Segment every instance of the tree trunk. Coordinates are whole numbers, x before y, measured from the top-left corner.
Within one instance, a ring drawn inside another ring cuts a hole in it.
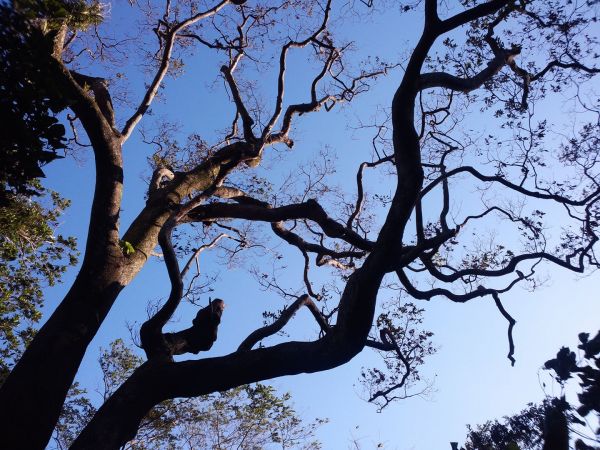
[[[158,231],[168,216],[168,209],[165,202],[159,205],[149,203],[130,227],[124,238],[137,249],[133,255],[125,258],[120,248],[104,247],[104,254],[95,253],[92,248],[98,243],[88,242],[86,256],[79,274],[65,298],[37,334],[0,389],[0,435],[3,441],[3,448],[32,450],[45,448],[60,414],[64,400],[76,374],[86,350],[122,289],[130,282],[141,269],[156,244]],[[95,254],[95,258],[88,257],[87,254]]]
[[[68,390],[74,378],[87,347],[125,284],[122,280],[122,269],[130,264],[119,246],[119,219],[123,181],[121,142],[99,108],[75,81],[68,70],[60,63],[51,59],[50,63],[58,86],[74,97],[73,109],[81,120],[94,147],[96,178],[93,201],[91,206],[89,228],[82,266],[76,280],[63,301],[37,334],[0,389],[0,434],[3,440],[3,448],[14,449],[43,449],[50,438]]]
[[[64,400],[88,345],[123,287],[119,282],[106,276],[95,279],[88,275],[80,275],[61,304],[40,330],[31,344],[3,385],[0,394],[0,436],[2,436],[2,449],[43,449],[47,445],[61,410]]]

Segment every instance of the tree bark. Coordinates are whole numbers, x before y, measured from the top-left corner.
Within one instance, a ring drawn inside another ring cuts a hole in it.
[[[64,400],[86,350],[123,286],[119,281],[108,277],[110,270],[106,270],[106,276],[98,277],[87,275],[80,275],[61,304],[37,334],[35,338],[0,390],[0,431],[3,449],[43,449],[47,445],[61,410]]]

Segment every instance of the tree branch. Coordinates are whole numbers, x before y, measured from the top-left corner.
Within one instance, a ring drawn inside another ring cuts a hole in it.
[[[289,321],[302,306],[306,306],[311,312],[319,324],[323,332],[327,332],[330,328],[318,309],[309,296],[305,294],[300,297],[290,305],[284,309],[280,315],[272,324],[253,331],[238,347],[238,352],[249,351],[255,345],[262,340],[279,332]]]
[[[269,121],[262,132],[262,139],[266,140],[282,112],[285,87],[285,78],[287,53],[290,48],[302,48],[313,42],[321,47],[325,47],[322,43],[318,39],[319,35],[325,31],[329,17],[331,6],[331,0],[327,0],[324,10],[323,19],[318,29],[304,40],[300,41],[288,41],[281,49],[279,61],[279,68],[277,92],[274,111]],[[321,72],[315,78],[312,83],[311,93],[312,103],[316,102],[316,86],[319,81],[325,74],[337,56],[337,50],[328,44],[325,48],[329,48],[330,54],[325,63]]]
[[[488,295],[503,293],[508,291],[515,285],[524,278],[520,276],[512,281],[503,289],[493,289],[480,286],[475,290],[462,294],[457,294],[446,289],[440,288],[434,288],[427,291],[422,291],[413,286],[403,270],[397,270],[396,273],[401,283],[406,290],[408,294],[417,299],[424,300],[429,300],[436,296],[444,296],[453,302],[464,303],[475,298],[482,297]]]
[[[237,84],[229,67],[222,65],[221,70],[230,89],[237,109],[237,112],[240,116],[242,120],[244,139],[249,143],[254,143],[256,140],[252,128],[254,124],[254,121],[250,115],[241,97]]]
[[[393,161],[393,156],[389,156],[373,162],[365,162],[361,163],[357,172],[356,178],[357,188],[357,197],[355,207],[353,211],[350,215],[347,221],[346,226],[347,228],[351,228],[354,221],[361,211],[364,200],[364,192],[362,178],[363,180],[363,174],[364,168],[370,168],[375,167],[383,163]]]
[[[365,251],[336,251],[315,243],[310,243],[301,238],[300,236],[290,231],[283,226],[283,222],[273,222],[271,225],[273,232],[279,237],[304,252],[317,253],[317,260],[325,256],[329,256],[336,259],[351,258],[361,258],[365,256]]]
[[[156,95],[167,73],[170,66],[170,61],[177,34],[184,29],[205,18],[213,15],[229,3],[237,3],[232,0],[223,0],[207,10],[194,15],[174,26],[169,30],[167,34],[159,67],[142,100],[134,113],[127,121],[121,132],[121,138],[122,142],[126,141],[130,136],[133,130],[143,116],[148,110]]]
[[[472,21],[489,15],[497,11],[511,2],[508,0],[491,0],[464,11],[442,21],[438,27],[440,34],[449,32]]]
[[[412,372],[412,369],[410,363],[407,358],[402,352],[393,335],[388,329],[382,329],[380,332],[380,336],[382,343],[381,347],[372,341],[370,341],[367,345],[371,344],[373,348],[390,350],[394,350],[396,354],[405,367],[405,371],[400,382],[392,386],[385,390],[380,390],[376,392],[370,397],[368,401],[371,402],[375,401],[378,397],[384,397],[387,401],[387,397],[391,392],[404,386],[408,378]]]
[[[516,323],[515,319],[507,312],[500,300],[498,293],[492,293],[492,296],[497,307],[500,312],[509,323],[507,331],[508,337],[509,347],[509,351],[507,357],[511,362],[511,365],[514,366],[516,362],[514,356],[514,348],[513,333],[512,335],[513,328]]]
[[[276,223],[287,220],[302,219],[312,220],[322,228],[326,235],[332,238],[339,238],[362,250],[369,251],[373,249],[374,243],[363,238],[354,231],[349,229],[330,218],[317,201],[312,199],[305,202],[272,208],[265,204],[248,204],[214,203],[200,206],[192,210],[188,215],[190,220],[203,221],[221,218],[235,218]],[[250,201],[247,197],[245,201]]]
[[[192,322],[192,327],[186,329],[175,333],[165,333],[163,337],[169,349],[169,354],[174,355],[189,353],[197,354],[201,351],[208,351],[217,339],[218,326],[219,326],[225,305],[224,301],[220,299],[213,299],[206,308],[201,308]]]
[[[106,84],[106,80],[102,78],[88,76],[74,71],[70,71],[74,80],[84,89],[88,86],[92,90],[96,102],[103,116],[108,123],[110,127],[114,129],[115,125],[115,117],[111,97]]]
[[[421,74],[419,82],[419,90],[439,87],[466,93],[470,92],[478,88],[500,71],[503,66],[510,63],[521,50],[518,46],[510,50],[502,51],[493,58],[483,70],[474,76],[469,78],[462,78],[454,76],[444,72],[436,72]]]
[[[480,180],[484,182],[497,182],[508,188],[527,196],[534,198],[546,200],[552,200],[564,204],[572,206],[582,206],[589,203],[600,195],[600,188],[594,191],[582,199],[578,200],[573,200],[558,194],[543,193],[538,191],[533,191],[511,182],[500,176],[490,176],[482,174],[472,166],[461,166],[447,172],[430,183],[422,191],[422,198],[426,195],[436,186],[445,179],[461,173],[468,173]]]
[[[148,359],[152,359],[156,357],[171,357],[170,350],[166,345],[162,331],[164,326],[172,316],[179,305],[183,294],[183,281],[180,272],[177,257],[173,248],[171,240],[172,229],[178,224],[176,219],[173,215],[165,224],[159,233],[158,240],[161,247],[171,286],[169,297],[162,307],[148,320],[143,324],[140,330],[140,336],[141,344],[147,355]]]

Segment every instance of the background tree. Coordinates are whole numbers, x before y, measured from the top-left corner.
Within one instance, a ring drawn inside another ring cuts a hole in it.
[[[63,302],[42,328],[0,389],[0,402],[17,406],[0,413],[1,432],[9,446],[43,447],[49,439],[84,352],[118,296],[160,244],[171,285],[169,297],[141,327],[139,339],[148,359],[112,394],[75,441],[72,448],[116,448],[133,439],[143,419],[154,406],[172,398],[204,395],[279,376],[326,370],[344,364],[368,346],[395,356],[398,363],[385,365],[403,372],[384,377],[374,372],[371,400],[385,406],[418,377],[411,377],[429,351],[427,332],[411,331],[402,323],[414,308],[394,315],[395,301],[377,304],[378,294],[394,288],[419,301],[441,296],[458,303],[488,296],[508,323],[508,356],[514,363],[513,319],[501,303],[501,295],[520,283],[536,287],[536,271],[543,261],[580,274],[595,266],[600,192],[597,169],[598,110],[590,81],[599,70],[593,66],[598,41],[588,31],[596,19],[595,4],[493,0],[486,2],[465,1],[455,7],[429,0],[401,6],[402,12],[420,11],[424,30],[402,67],[401,81],[390,98],[389,122],[376,122],[373,157],[358,166],[356,190],[348,194],[330,188],[326,181],[333,169],[327,156],[306,171],[306,184],[293,178],[273,195],[259,176],[261,163],[270,162],[283,148],[294,149],[293,126],[322,109],[327,111],[368,91],[369,83],[400,64],[375,59],[356,65],[348,44],[332,24],[347,12],[369,13],[372,2],[333,9],[331,2],[224,2],[210,4],[187,2],[140,6],[146,30],[134,43],[143,65],[151,70],[146,90],[125,119],[115,113],[108,79],[87,75],[86,65],[100,67],[84,55],[107,55],[110,49],[101,38],[95,52],[67,15],[33,20],[53,50],[39,60],[87,136],[95,156],[96,184],[82,268]],[[182,361],[174,357],[209,349],[216,338],[225,303],[218,299],[201,309],[188,329],[163,332],[185,295],[184,278],[198,253],[220,241],[224,254],[251,259],[264,248],[265,268],[284,257],[270,251],[269,237],[257,244],[251,233],[261,223],[269,223],[274,236],[298,250],[304,262],[301,288],[283,287],[275,272],[257,271],[259,284],[280,293],[288,303],[272,322],[253,331],[228,356]],[[185,146],[178,146],[163,133],[147,140],[156,149],[146,204],[123,235],[119,227],[123,181],[122,147],[158,96],[167,76],[181,73],[183,60],[196,47],[216,52],[214,62],[233,110],[226,130],[208,140],[194,134]],[[319,330],[311,342],[284,339],[279,344],[255,346],[280,331],[303,305],[312,313]],[[546,116],[553,94],[576,94],[582,114],[575,114],[567,137],[553,134]],[[307,69],[294,85],[305,89],[299,102],[290,96],[292,56],[297,51],[308,58]],[[176,250],[185,250],[184,230],[197,229],[203,244],[193,246],[190,262],[180,269]],[[396,186],[391,196],[383,183],[375,187],[362,182],[366,169],[380,170]],[[330,284],[317,288],[310,275],[314,269],[339,271]],[[501,222],[502,237],[481,232]],[[471,133],[470,126],[476,113],[484,130]],[[25,436],[17,432],[25,423],[34,430]],[[273,85],[266,74],[274,61]],[[264,93],[273,100],[265,105],[259,100]],[[465,206],[452,203],[458,197]]]
[[[0,139],[0,206],[6,207],[12,195],[21,194],[28,196],[40,195],[42,191],[38,179],[44,177],[42,166],[60,157],[58,152],[66,148],[67,141],[65,128],[56,116],[67,107],[68,101],[47,76],[48,68],[45,64],[45,58],[53,52],[52,41],[43,34],[54,34],[61,23],[66,23],[74,30],[84,29],[93,24],[97,24],[101,18],[98,7],[81,1],[58,2],[52,1],[26,1],[0,5],[0,62],[1,66],[0,85],[0,117],[4,130]]]
[[[8,204],[0,207],[0,381],[0,385],[33,336],[35,324],[41,319],[40,307],[43,301],[43,289],[58,282],[67,267],[76,264],[77,251],[74,237],[65,237],[56,233],[60,215],[69,203],[54,192],[49,192],[41,199],[32,200],[21,193],[11,197]],[[39,188],[38,192],[45,191],[35,180],[29,183]]]
[[[34,181],[43,176],[40,166],[58,157],[57,151],[66,147],[65,128],[54,115],[66,107],[65,102],[55,96],[50,97],[45,93],[49,88],[44,82],[44,68],[37,65],[36,55],[44,52],[44,47],[48,45],[38,34],[34,33],[27,21],[13,9],[4,4],[0,8],[1,29],[0,38],[2,73],[0,80],[1,105],[0,116],[5,130],[2,134],[0,145],[0,160],[1,206],[6,206],[9,194],[39,194],[39,188]]]

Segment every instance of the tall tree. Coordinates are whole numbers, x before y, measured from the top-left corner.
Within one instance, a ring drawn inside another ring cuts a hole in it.
[[[400,83],[390,95],[390,121],[377,124],[373,158],[358,166],[356,192],[349,197],[333,191],[322,181],[331,170],[327,157],[308,177],[306,187],[281,195],[271,195],[254,174],[278,147],[294,148],[293,126],[322,109],[327,111],[366,92],[374,79],[400,64],[387,64],[376,58],[361,65],[352,60],[352,47],[333,24],[346,13],[375,14],[382,5],[373,0],[334,8],[331,2],[225,0],[213,3],[186,1],[139,5],[146,28],[135,43],[145,68],[153,71],[141,99],[126,118],[114,109],[108,79],[84,73],[93,60],[81,61],[77,56],[106,56],[112,47],[100,39],[95,53],[85,35],[73,25],[83,8],[81,3],[61,3],[68,14],[51,18],[44,7],[31,23],[51,46],[39,63],[85,132],[94,151],[96,183],[82,268],[68,294],[36,336],[0,390],[0,402],[16,406],[0,410],[0,431],[9,447],[42,448],[48,441],[84,352],[123,288],[134,278],[159,243],[171,283],[170,297],[141,328],[140,337],[147,359],[101,407],[73,444],[73,448],[117,448],[133,438],[143,419],[155,405],[176,397],[192,398],[279,376],[326,370],[344,364],[368,346],[394,356],[397,373],[371,372],[372,400],[382,406],[404,395],[408,384],[418,380],[417,367],[429,352],[427,332],[409,331],[395,302],[388,301],[376,322],[378,292],[389,285],[420,301],[442,296],[457,303],[488,296],[508,322],[509,358],[513,360],[512,318],[501,302],[501,295],[520,283],[536,284],[535,271],[542,261],[579,274],[595,266],[600,192],[597,167],[598,113],[589,80],[600,70],[593,66],[598,40],[588,31],[596,19],[595,2],[579,4],[551,1],[465,0],[457,7],[433,0],[402,4],[401,12],[421,11],[422,31],[404,64]],[[174,356],[209,349],[216,338],[225,303],[218,299],[199,311],[190,328],[172,333],[162,332],[185,295],[183,279],[190,265],[180,269],[173,239],[186,224],[203,223],[205,245],[193,247],[196,252],[211,245],[220,228],[235,236],[224,249],[232,256],[253,248],[243,226],[251,222],[269,223],[275,237],[301,251],[305,294],[288,289],[268,274],[258,274],[260,283],[281,293],[290,302],[271,324],[256,329],[229,356],[175,362]],[[145,206],[122,235],[119,222],[123,184],[123,146],[150,111],[168,75],[178,75],[186,55],[196,47],[216,53],[214,60],[233,107],[231,126],[210,144],[196,133],[184,150],[162,136],[149,140],[159,148]],[[311,342],[290,341],[253,348],[262,340],[277,333],[305,305],[315,318],[321,333]],[[553,135],[546,115],[554,93],[575,92],[584,115],[573,116],[572,136]],[[289,101],[291,70],[296,67],[295,51],[308,56],[304,101]],[[316,267],[332,267],[341,272],[336,289],[315,289],[309,272]],[[363,183],[364,171],[374,167],[389,175],[396,188],[391,196]],[[503,221],[502,239],[484,239],[478,230]],[[473,109],[488,121],[478,133],[470,134]],[[455,207],[452,200],[471,191],[477,193],[465,208]],[[272,107],[262,105],[260,96],[272,95]],[[275,61],[272,87],[269,83],[269,61]],[[381,207],[362,208],[374,200],[381,200]],[[561,227],[553,239],[546,226]],[[22,434],[25,425],[33,431]]]

